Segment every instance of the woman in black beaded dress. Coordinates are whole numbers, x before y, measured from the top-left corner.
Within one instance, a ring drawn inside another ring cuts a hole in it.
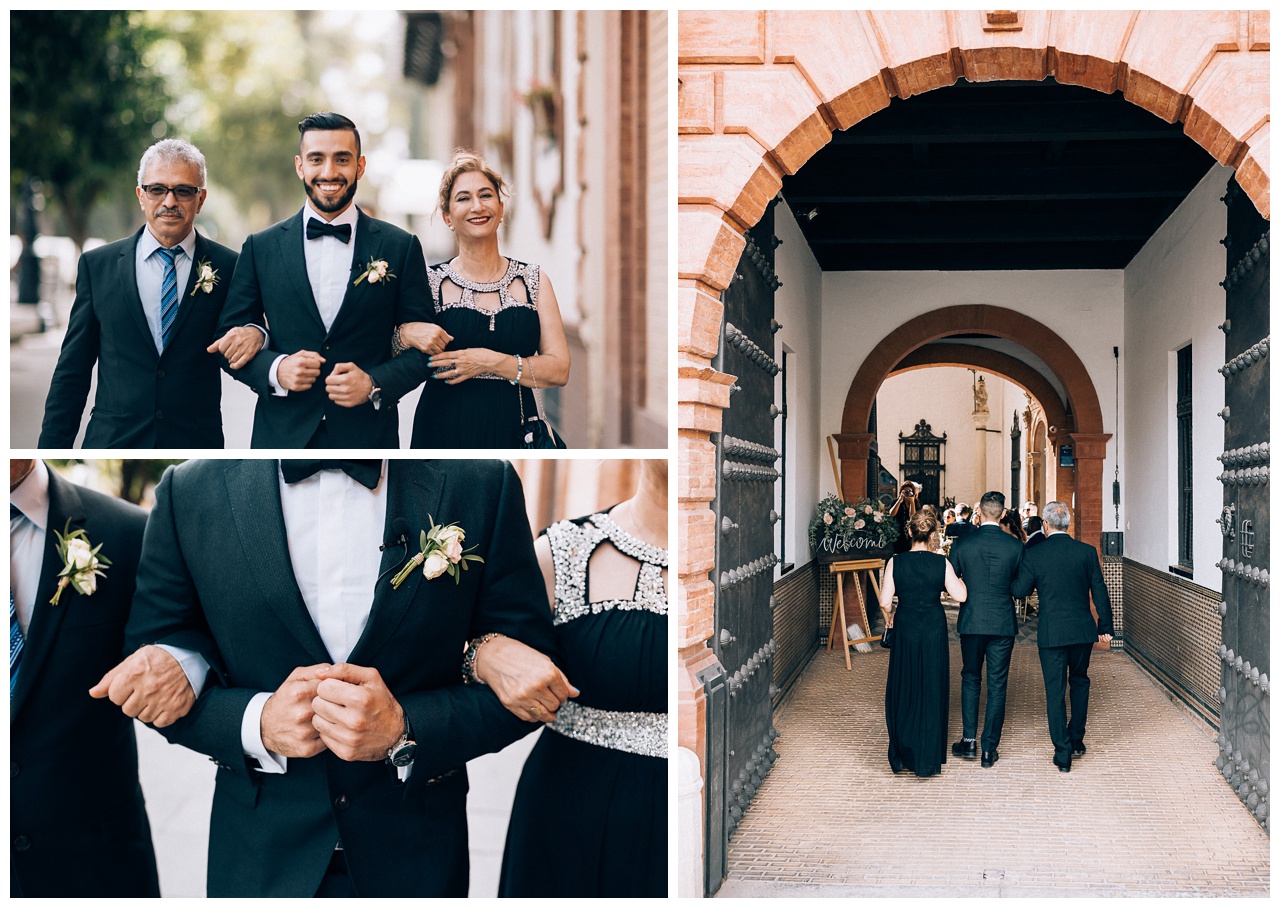
[[[906,768],[921,777],[937,774],[946,760],[950,690],[948,625],[939,594],[945,589],[956,602],[966,601],[968,591],[946,558],[929,550],[930,541],[938,526],[936,517],[930,511],[918,510],[907,524],[911,550],[893,556],[886,567],[879,602],[893,633],[885,698],[886,723],[889,737],[888,760],[895,774]],[[899,604],[893,607],[895,593]]]
[[[665,461],[644,461],[637,495],[605,512],[554,524],[536,541],[563,656],[564,675],[523,644],[502,637],[479,645],[473,662],[476,679],[490,685],[511,711],[530,721],[549,721],[524,766],[508,828],[499,892],[501,896],[560,897],[667,896],[667,858],[667,465]],[[542,691],[533,700],[499,676],[530,678],[538,661],[548,664],[555,688],[567,677],[577,686],[569,699]]]
[[[439,448],[518,448],[524,431],[521,418],[537,417],[534,389],[563,386],[569,378],[570,355],[553,287],[540,267],[500,255],[497,235],[503,216],[506,185],[501,176],[474,153],[457,151],[441,182],[439,204],[444,222],[457,236],[459,252],[455,259],[427,268],[436,323],[410,323],[399,327],[394,342],[397,351],[413,346],[431,355],[437,348],[438,325],[450,338],[446,348],[430,357],[433,375],[426,381],[415,414],[411,446]]]

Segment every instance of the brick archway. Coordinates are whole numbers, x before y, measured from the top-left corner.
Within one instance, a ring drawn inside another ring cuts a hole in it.
[[[710,368],[719,346],[722,312],[719,299],[745,247],[744,234],[779,192],[783,175],[797,171],[831,136],[888,106],[889,102],[965,80],[1055,80],[1108,93],[1120,90],[1128,100],[1169,122],[1183,122],[1186,133],[1222,164],[1236,167],[1236,179],[1264,217],[1269,218],[1269,11],[1018,11],[1012,18],[982,11],[905,11],[762,11],[682,12],[678,14],[678,301],[679,554],[680,742],[702,755],[702,695],[694,674],[715,658],[705,644],[713,628],[715,528],[709,504],[715,493],[715,455],[710,436],[719,430],[732,379]],[[1079,434],[1077,455],[1098,454],[1100,434]]]
[[[1057,416],[1055,445],[1069,438],[1076,448],[1075,467],[1058,467],[1058,495],[1074,490],[1076,502],[1073,530],[1077,537],[1099,547],[1102,524],[1102,467],[1110,434],[1105,433],[1097,392],[1087,370],[1071,346],[1045,325],[1014,310],[981,304],[949,306],[911,318],[880,340],[858,369],[847,391],[839,440],[843,496],[856,499],[865,492],[868,454],[873,437],[867,430],[879,385],[893,372],[928,359],[947,360],[949,351],[931,347],[927,356],[918,355],[931,341],[950,336],[979,332],[1013,341],[1039,356],[1057,378],[1067,394],[1066,410],[1043,378],[1013,358],[997,352],[967,346],[960,349],[995,366],[1017,373],[1023,381],[1037,385],[1046,415]]]

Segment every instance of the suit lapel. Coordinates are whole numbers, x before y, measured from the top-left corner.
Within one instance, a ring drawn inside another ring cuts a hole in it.
[[[425,521],[426,515],[438,514],[445,483],[444,474],[426,462],[391,460],[389,464],[388,493],[384,539],[389,538],[396,518],[407,519],[410,529],[407,556],[404,547],[389,547],[383,553],[369,618],[364,631],[349,657],[351,664],[370,665],[381,646],[389,640],[415,598],[424,576],[420,569],[413,571],[397,590],[392,588],[391,579],[407,557],[420,552],[420,532],[429,528]],[[448,577],[441,577],[438,582],[453,582]],[[424,607],[420,601],[415,607]]]
[[[78,595],[74,590],[65,591],[58,606],[50,605],[63,564],[57,552],[57,532],[62,532],[69,519],[71,530],[82,527],[85,517],[79,495],[74,485],[62,479],[50,468],[49,473],[49,512],[41,573],[31,620],[25,640],[18,682],[15,687],[11,715],[16,715],[34,684],[53,647],[60,627],[68,609],[75,606]],[[94,545],[105,540],[90,539]]]
[[[151,351],[158,360],[159,355],[155,349],[155,340],[145,314],[145,305],[138,292],[136,259],[137,243],[146,227],[144,226],[134,236],[134,242],[123,244],[118,261],[118,294],[145,342],[145,347]],[[156,300],[150,303],[158,307],[160,301]]]
[[[360,310],[359,300],[368,292],[370,286],[367,279],[355,286],[354,282],[365,269],[370,260],[378,258],[381,249],[382,233],[379,222],[359,210],[353,250],[352,265],[342,303],[330,329],[329,335],[333,336],[341,331],[345,321],[355,316]]]
[[[305,233],[302,227],[303,220],[300,215],[285,220],[278,226],[277,241],[282,271],[289,286],[290,295],[300,301],[300,306],[315,323],[320,331],[324,332],[324,326],[308,275],[304,249]]]
[[[258,591],[258,599],[265,600],[316,663],[332,661],[306,606],[296,581],[288,549],[275,460],[234,461],[225,470],[225,484],[234,522],[245,552],[250,553],[250,580]]]

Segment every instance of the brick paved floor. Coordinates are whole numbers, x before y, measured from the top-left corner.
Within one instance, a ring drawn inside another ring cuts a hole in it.
[[[991,769],[950,756],[939,777],[893,776],[887,762],[883,699],[889,652],[855,655],[849,672],[838,652],[820,651],[777,716],[779,759],[730,842],[729,876],[719,895],[1002,896],[1266,896],[1269,892],[1269,839],[1213,767],[1217,751],[1212,731],[1174,705],[1159,686],[1122,652],[1094,654],[1087,748],[1065,775],[1053,765],[1033,625],[1021,634],[1012,658],[1007,711],[999,762]],[[960,737],[959,644],[952,634],[951,741]]]

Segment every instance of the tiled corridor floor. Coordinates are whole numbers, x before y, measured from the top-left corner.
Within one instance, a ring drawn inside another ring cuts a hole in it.
[[[1169,701],[1163,690],[1124,653],[1094,653],[1090,673],[1092,688],[1085,753],[1065,775],[1052,764],[1037,650],[1025,633],[1014,650],[1000,760],[991,768],[949,756],[941,775],[926,779],[890,772],[882,703],[889,652],[855,655],[851,672],[837,651],[820,651],[776,717],[778,760],[729,844],[729,875],[720,896],[936,896],[1266,896],[1269,892],[1269,839],[1217,772],[1214,734]],[[960,737],[959,645],[952,633],[951,741]]]

